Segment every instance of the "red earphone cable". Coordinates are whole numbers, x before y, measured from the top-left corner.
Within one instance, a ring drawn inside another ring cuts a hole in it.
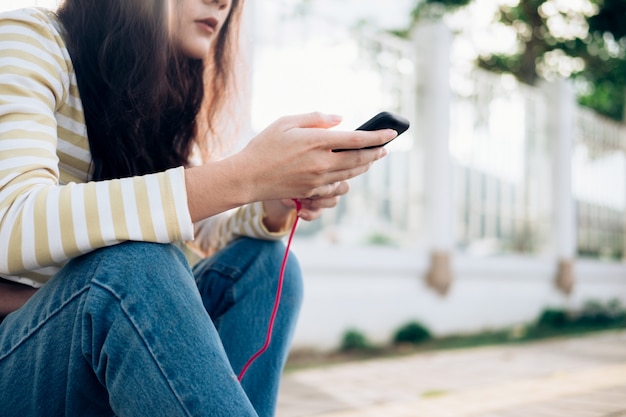
[[[238,376],[238,381],[241,381],[248,369],[256,359],[260,356],[268,349],[271,339],[275,319],[280,302],[284,278],[284,274],[292,240],[296,230],[299,218],[300,217],[296,216],[288,240],[282,262],[279,277],[276,295],[273,309],[270,318],[265,343],[247,362],[243,367]],[[299,212],[301,208],[301,203],[297,199],[293,199],[296,205],[296,210]]]

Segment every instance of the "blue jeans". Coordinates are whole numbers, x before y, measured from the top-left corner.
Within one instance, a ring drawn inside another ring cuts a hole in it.
[[[285,248],[282,243],[241,238],[211,258],[201,261],[192,271],[181,251],[173,245],[130,242],[98,250],[71,261],[21,308],[7,317],[0,326],[0,416],[141,416],[211,416],[215,417],[274,416],[279,382],[302,299],[302,284],[299,266],[292,255],[286,269],[283,293],[270,348],[249,369],[241,384],[236,375],[248,359],[263,345],[276,291],[279,270]]]

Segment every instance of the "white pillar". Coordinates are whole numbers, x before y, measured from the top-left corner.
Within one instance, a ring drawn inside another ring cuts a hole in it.
[[[452,224],[454,220],[452,202],[452,182],[449,146],[449,132],[451,95],[450,84],[450,54],[452,38],[451,32],[441,20],[421,22],[415,29],[414,36],[417,49],[418,102],[417,106],[416,125],[418,139],[424,143],[425,219],[428,246],[431,253],[431,262],[426,278],[427,284],[441,294],[445,294],[450,286],[452,278],[450,263],[453,245]]]
[[[553,177],[553,245],[558,264],[555,282],[558,289],[566,294],[572,293],[574,282],[574,260],[576,256],[577,239],[576,232],[575,203],[572,184],[572,157],[576,118],[576,98],[572,84],[566,79],[544,84],[550,116],[548,116],[548,140],[552,145]]]

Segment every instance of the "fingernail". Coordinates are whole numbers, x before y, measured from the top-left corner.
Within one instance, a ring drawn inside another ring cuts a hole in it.
[[[388,129],[388,133],[387,136],[388,140],[390,140],[394,139],[398,135],[397,131],[396,131],[392,129]]]

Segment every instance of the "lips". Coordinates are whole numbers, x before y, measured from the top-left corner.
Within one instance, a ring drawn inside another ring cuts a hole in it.
[[[206,27],[206,28],[212,30],[210,31],[214,31],[216,30],[218,25],[218,21],[216,18],[210,17],[209,18],[196,20],[195,22]]]

